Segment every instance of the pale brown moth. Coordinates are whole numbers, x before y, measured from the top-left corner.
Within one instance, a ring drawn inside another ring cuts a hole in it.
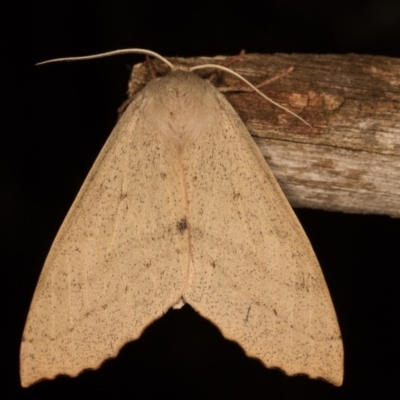
[[[281,368],[289,375],[306,374],[312,378],[322,378],[340,387],[343,379],[343,346],[335,311],[320,267],[305,233],[260,152],[240,118],[224,96],[207,81],[198,77],[194,72],[176,68],[157,54],[173,69],[168,75],[150,81],[127,108],[100,153],[56,236],[43,268],[31,305],[21,343],[20,368],[22,385],[27,386],[45,378],[49,379],[61,374],[75,376],[86,368],[98,368],[105,359],[116,356],[123,345],[138,338],[146,327],[172,307],[184,303],[191,305],[198,313],[218,326],[224,336],[239,343],[248,356],[259,358],[267,367]],[[156,54],[135,48],[135,53]]]

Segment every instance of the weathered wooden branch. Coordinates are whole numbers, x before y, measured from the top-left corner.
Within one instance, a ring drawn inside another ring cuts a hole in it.
[[[305,207],[344,212],[384,214],[400,218],[400,60],[385,57],[358,55],[330,55],[280,54],[272,55],[248,54],[230,66],[253,83],[257,84],[293,66],[295,71],[261,89],[265,94],[295,112],[311,124],[312,129],[284,111],[268,103],[254,92],[228,92],[226,95],[250,131],[291,204],[295,207]],[[128,93],[133,94],[150,79],[148,69],[141,64],[134,67]],[[227,58],[219,56],[214,58],[169,59],[173,64],[189,66],[208,63],[222,64]],[[223,72],[215,82],[218,87],[243,87],[242,82]],[[165,66],[156,62],[157,70],[166,70]]]

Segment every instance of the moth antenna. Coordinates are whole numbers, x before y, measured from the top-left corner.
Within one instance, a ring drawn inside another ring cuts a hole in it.
[[[301,121],[305,124],[312,128],[310,124],[298,115],[289,109],[276,102],[267,96],[258,89],[246,79],[242,76],[236,72],[230,69],[220,65],[212,64],[205,64],[203,65],[195,66],[190,68],[190,71],[192,71],[209,68],[213,68],[221,70],[231,74],[241,80],[266,100],[272,104],[280,108],[289,113]]]
[[[106,57],[111,56],[125,54],[143,54],[151,56],[158,59],[167,65],[172,69],[174,69],[173,64],[159,54],[150,50],[144,49],[135,48],[131,49],[126,49],[111,51],[93,55],[76,57],[70,57],[53,59],[37,63],[36,65],[41,65],[55,62],[70,61],[87,60]]]

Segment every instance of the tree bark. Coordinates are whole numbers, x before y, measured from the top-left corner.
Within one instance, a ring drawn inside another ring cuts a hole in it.
[[[292,206],[356,213],[385,214],[394,217],[400,217],[400,60],[386,57],[358,55],[247,54],[229,66],[255,85],[294,66],[294,71],[262,88],[263,93],[300,116],[310,124],[311,128],[288,113],[269,103],[256,93],[240,91],[226,93],[227,97],[238,113],[256,142]],[[149,70],[143,63],[134,67],[129,85],[129,95],[133,95],[151,78]],[[191,66],[208,63],[223,64],[229,57],[220,56],[213,58],[169,58],[175,66]],[[242,82],[223,71],[214,82],[218,87],[243,88]],[[167,71],[168,67],[155,60],[156,71]],[[209,75],[211,71],[198,71],[203,76]]]

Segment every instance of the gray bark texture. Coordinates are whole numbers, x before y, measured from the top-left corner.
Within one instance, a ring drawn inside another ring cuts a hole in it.
[[[230,91],[225,93],[252,135],[292,206],[364,214],[382,214],[400,218],[400,59],[367,55],[257,54],[249,54],[241,57],[228,66],[256,85],[293,67],[293,71],[261,88],[263,93],[305,119],[312,127],[306,125],[288,113],[269,103],[253,91]],[[136,93],[152,77],[147,62],[134,67],[129,85],[129,95]],[[212,58],[168,58],[176,66],[191,66],[211,63],[223,65],[231,56],[219,56]],[[244,88],[242,81],[222,71],[212,82],[221,88]],[[168,67],[154,60],[154,68],[161,73],[168,71]],[[203,76],[209,76],[214,70],[198,72]]]

